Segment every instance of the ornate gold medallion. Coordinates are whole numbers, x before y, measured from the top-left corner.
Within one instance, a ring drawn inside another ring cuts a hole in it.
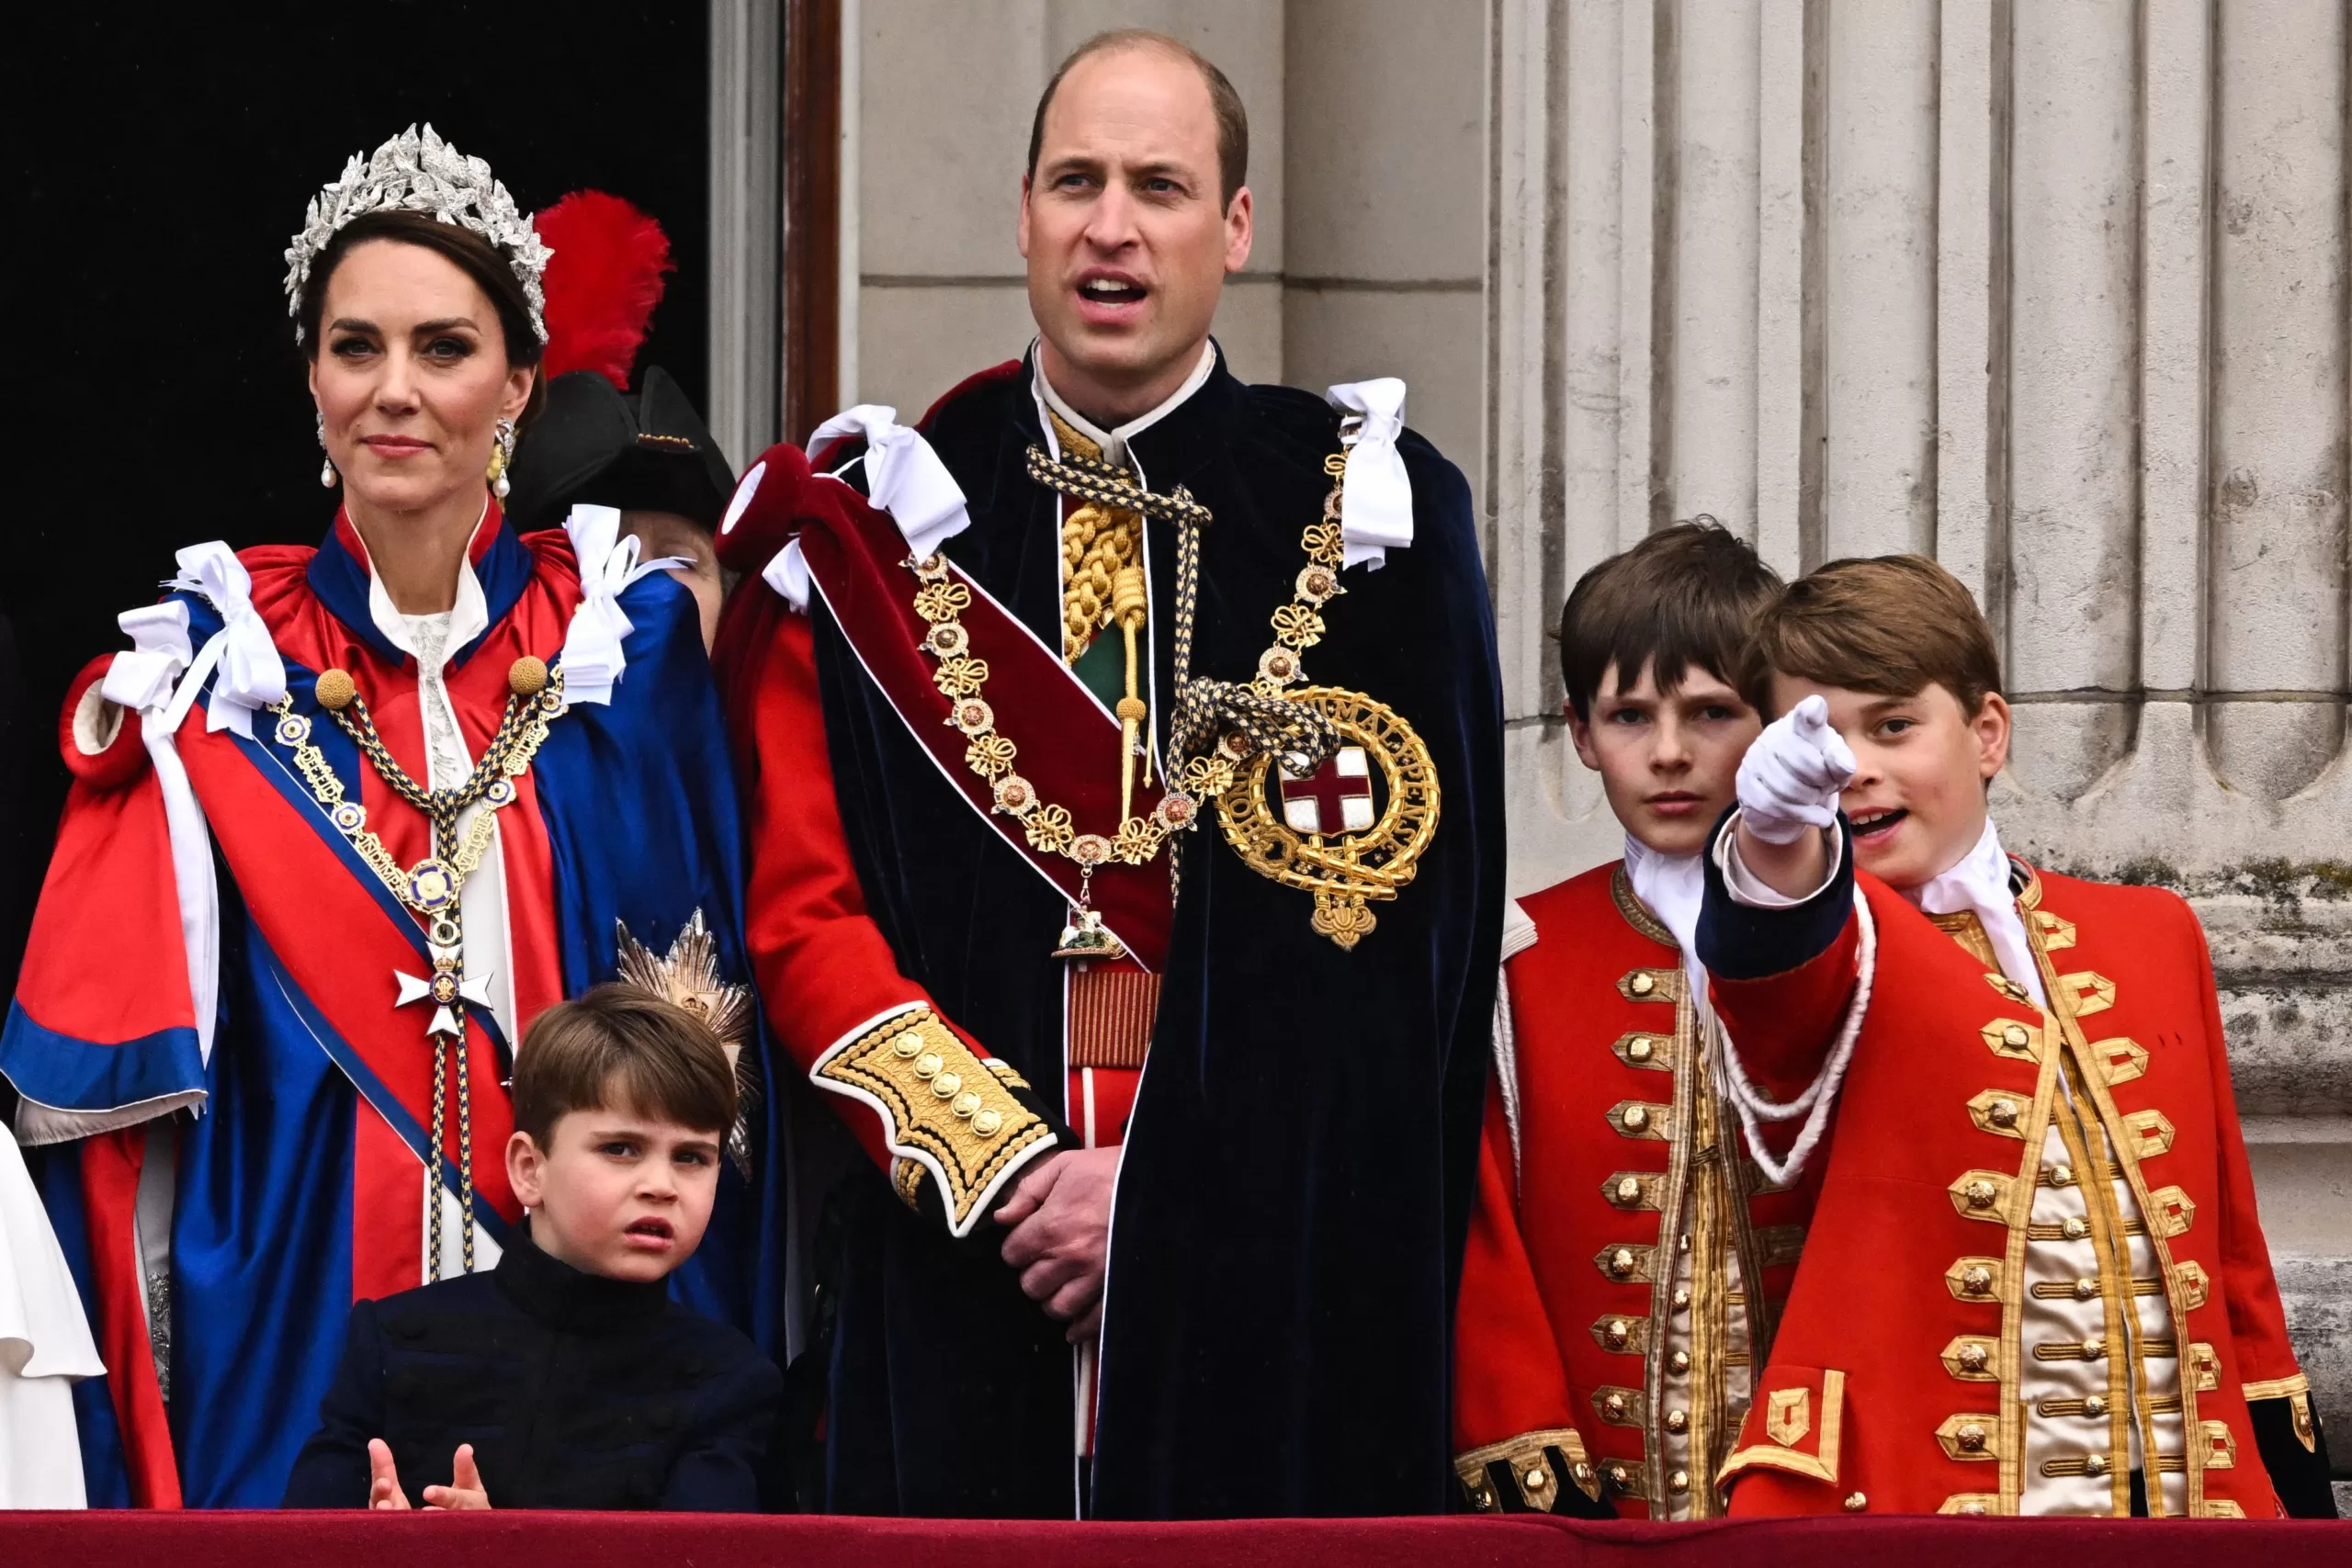
[[[1271,755],[1261,755],[1237,767],[1231,784],[1216,797],[1220,826],[1228,842],[1252,869],[1279,883],[1315,893],[1313,929],[1349,951],[1378,924],[1371,902],[1393,899],[1411,880],[1438,824],[1441,800],[1436,770],[1427,747],[1407,721],[1390,708],[1361,694],[1328,687],[1310,687],[1283,694],[1321,715],[1338,733],[1341,744],[1320,766],[1299,777]]]

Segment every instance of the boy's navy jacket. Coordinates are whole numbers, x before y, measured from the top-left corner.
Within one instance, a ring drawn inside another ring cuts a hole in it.
[[[355,1305],[338,1375],[322,1404],[320,1427],[300,1451],[283,1501],[285,1507],[364,1507],[369,1494],[368,1438],[387,1439],[409,1501],[420,1506],[425,1485],[450,1483],[456,1448],[469,1442],[492,1507],[756,1511],[757,1478],[783,1386],[776,1367],[741,1334],[672,1302],[666,1281],[633,1283],[584,1274],[532,1246],[526,1228],[493,1269]]]

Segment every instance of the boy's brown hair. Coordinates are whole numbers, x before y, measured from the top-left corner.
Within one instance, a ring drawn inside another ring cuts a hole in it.
[[[1911,696],[1932,683],[1943,685],[1973,717],[1987,694],[2001,690],[2000,659],[1989,626],[1965,586],[1934,560],[1913,553],[1871,558],[1848,558],[1827,563],[1792,583],[1758,617],[1738,681],[1742,694],[1768,719],[1773,716],[1772,682],[1776,673],[1885,696]]]
[[[1660,694],[1672,691],[1694,664],[1734,684],[1754,618],[1781,592],[1781,581],[1747,545],[1706,515],[1665,527],[1585,572],[1567,598],[1559,625],[1560,660],[1566,695],[1578,719],[1589,723],[1591,704],[1612,663],[1621,691],[1638,682],[1646,666]]]
[[[575,1110],[621,1110],[718,1135],[731,1126],[737,1114],[737,1084],[725,1048],[710,1029],[688,1011],[641,988],[616,982],[599,985],[577,998],[552,1005],[529,1025],[517,1055],[511,1091],[515,1127],[546,1152],[556,1122]]]

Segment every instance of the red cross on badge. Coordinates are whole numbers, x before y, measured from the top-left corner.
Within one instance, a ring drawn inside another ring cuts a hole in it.
[[[1285,767],[1280,773],[1284,822],[1295,832],[1324,836],[1369,830],[1374,818],[1367,754],[1361,746],[1343,746],[1309,776],[1295,778]]]

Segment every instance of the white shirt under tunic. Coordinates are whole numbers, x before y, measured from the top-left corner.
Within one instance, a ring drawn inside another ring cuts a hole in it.
[[[2151,1513],[2185,1515],[2188,1497],[2177,1341],[2143,1214],[2109,1150],[2094,1102],[2076,1092],[2062,1070],[2044,1145],[2025,1250],[2018,1391],[2026,1407],[2022,1512],[2030,1515],[2107,1515],[2113,1512],[2116,1472],[2138,1469],[2145,1474]],[[1918,906],[1930,916],[1975,915],[2004,974],[2047,1010],[2048,995],[2010,884],[2010,863],[1989,819],[1977,845],[1962,863],[1913,892]],[[2156,1460],[2146,1459],[2147,1436],[2153,1436]]]
[[[446,673],[450,659],[489,626],[486,599],[469,562],[461,562],[455,604],[449,612],[411,616],[398,612],[381,581],[371,574],[369,610],[379,632],[416,662],[428,774],[427,789],[455,788],[467,779],[476,761],[467,745],[447,688]],[[511,936],[503,883],[503,829],[494,825],[491,847],[461,889],[465,970],[469,980],[486,976],[493,1017],[510,1043],[518,1039],[513,996]],[[457,1194],[443,1188],[438,1190],[443,1212],[441,1278],[464,1272],[462,1213]],[[486,1230],[476,1228],[475,1271],[494,1269],[502,1251]],[[458,825],[460,842],[483,806],[478,803],[460,815]],[[426,1279],[424,1249],[429,1233],[420,1222],[420,1284]],[[435,1184],[426,1180],[420,1198]]]

